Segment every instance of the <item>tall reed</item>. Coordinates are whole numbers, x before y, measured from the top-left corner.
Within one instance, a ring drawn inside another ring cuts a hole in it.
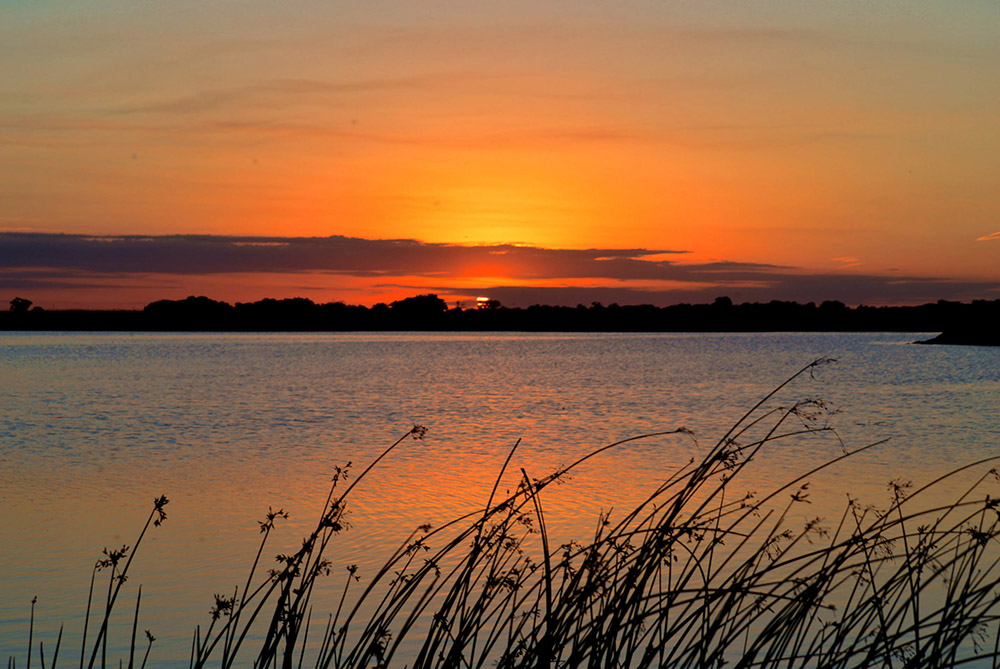
[[[349,466],[337,470],[317,523],[295,552],[277,555],[273,569],[261,565],[274,524],[288,515],[271,509],[260,524],[261,541],[244,584],[228,595],[216,595],[209,622],[193,632],[190,666],[326,667],[860,667],[997,666],[1000,662],[1000,549],[1000,501],[984,491],[1000,477],[988,458],[951,471],[918,488],[903,480],[890,481],[888,505],[876,509],[851,498],[840,516],[827,523],[815,518],[799,526],[793,512],[808,503],[810,479],[820,471],[876,444],[848,451],[764,495],[733,494],[734,484],[760,452],[778,443],[832,430],[822,420],[824,406],[814,399],[776,406],[777,395],[794,379],[830,361],[819,360],[805,367],[750,409],[703,455],[672,472],[622,517],[599,516],[593,535],[554,546],[544,511],[544,490],[590,459],[629,441],[689,433],[684,428],[642,435],[603,447],[545,477],[534,479],[523,469],[513,493],[497,494],[518,445],[512,448],[483,507],[436,528],[418,527],[368,582],[361,583],[352,565],[338,599],[320,604],[326,615],[313,620],[315,584],[334,573],[333,539],[345,529],[346,498],[368,472],[407,438],[422,438],[425,428],[416,425],[348,484]],[[111,574],[96,637],[89,646],[89,666],[106,665],[107,623],[135,551],[109,552],[99,565]],[[981,473],[948,504],[934,503],[935,492],[973,471]],[[162,520],[165,498],[158,499],[148,522]],[[133,664],[137,601],[129,666]]]

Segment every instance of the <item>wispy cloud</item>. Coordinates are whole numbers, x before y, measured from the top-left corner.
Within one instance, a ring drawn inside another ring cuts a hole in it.
[[[977,241],[984,241],[1000,239],[1000,231],[977,238]]]
[[[209,111],[228,111],[244,109],[249,106],[279,109],[293,103],[322,104],[330,101],[331,96],[336,96],[392,90],[417,90],[432,86],[442,80],[466,78],[471,81],[473,77],[467,74],[455,74],[436,77],[403,77],[335,82],[307,79],[278,79],[245,86],[225,89],[199,91],[165,100],[122,106],[111,109],[111,113],[129,114],[170,112],[175,113],[193,113]]]

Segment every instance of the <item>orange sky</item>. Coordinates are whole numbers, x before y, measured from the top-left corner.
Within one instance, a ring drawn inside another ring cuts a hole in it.
[[[475,6],[471,3],[186,2],[139,5],[118,0],[86,4],[55,1],[6,5],[0,14],[0,231],[92,235],[196,235],[410,239],[429,244],[518,244],[547,249],[642,249],[683,251],[672,263],[748,263],[780,267],[810,277],[834,277],[815,299],[838,299],[838,275],[934,282],[936,292],[845,294],[839,299],[881,301],[1000,296],[1000,200],[995,196],[1000,160],[1000,13],[994,2],[849,3],[551,2]],[[217,299],[283,297],[298,287],[317,297],[368,303],[420,286],[456,295],[496,286],[603,287],[662,291],[661,303],[678,285],[599,276],[518,277],[501,259],[433,281],[386,262],[378,282],[358,274],[318,275],[314,267],[211,278],[179,272],[40,282],[28,280],[60,267],[24,266],[0,240],[0,287],[68,305],[134,305],[148,297],[214,292]],[[736,278],[714,282],[715,292],[736,294]],[[704,274],[686,286],[697,291],[711,283]]]

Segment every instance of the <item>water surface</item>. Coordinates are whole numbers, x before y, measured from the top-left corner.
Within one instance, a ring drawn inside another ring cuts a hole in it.
[[[350,507],[352,528],[341,536],[333,557],[343,564],[358,563],[363,577],[419,522],[439,523],[485,502],[506,452],[521,439],[512,467],[539,477],[608,442],[681,426],[694,430],[697,442],[680,435],[633,442],[590,462],[546,496],[546,511],[560,536],[587,535],[600,509],[625,508],[673,469],[703,451],[762,396],[813,359],[830,355],[839,361],[797,381],[782,396],[786,401],[819,396],[840,412],[831,417],[841,439],[794,439],[767,453],[744,483],[762,491],[850,448],[889,437],[890,441],[838,467],[818,481],[809,514],[836,516],[848,492],[873,501],[884,499],[886,481],[902,476],[920,482],[968,461],[1000,454],[1000,349],[910,346],[911,334],[453,334],[447,333],[239,334],[0,333],[0,566],[0,657],[24,653],[30,600],[38,595],[36,631],[49,647],[64,620],[66,648],[77,648],[91,566],[105,548],[132,542],[156,495],[169,496],[168,521],[149,535],[134,564],[131,582],[143,584],[142,627],[155,632],[157,666],[184,663],[195,623],[205,623],[214,592],[229,592],[242,579],[257,544],[257,522],[272,505],[292,513],[275,536],[274,552],[294,548],[320,510],[334,467],[353,461],[355,473],[416,423],[429,428],[423,441],[407,440],[359,486]]]

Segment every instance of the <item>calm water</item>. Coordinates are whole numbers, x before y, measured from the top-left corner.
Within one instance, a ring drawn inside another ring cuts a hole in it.
[[[888,437],[892,440],[831,471],[819,482],[810,515],[837,515],[848,491],[872,502],[885,499],[885,482],[901,475],[919,482],[968,461],[1000,454],[1000,348],[909,346],[918,336],[903,334],[102,334],[0,333],[0,658],[24,655],[31,598],[37,595],[36,636],[52,648],[60,621],[66,623],[64,652],[77,652],[91,566],[105,548],[132,542],[156,495],[167,494],[169,519],[149,536],[136,558],[129,585],[144,585],[140,626],[159,637],[152,655],[159,667],[186,659],[194,625],[207,622],[213,592],[232,592],[254,555],[258,522],[271,505],[293,514],[276,535],[271,553],[293,549],[321,507],[333,468],[353,460],[356,472],[416,422],[430,429],[422,441],[409,440],[366,479],[350,505],[352,528],[342,536],[332,557],[343,564],[358,563],[363,578],[419,522],[438,523],[485,502],[504,456],[517,439],[523,439],[513,465],[539,477],[603,444],[633,435],[684,426],[695,431],[699,444],[678,436],[636,442],[594,460],[545,497],[554,532],[578,537],[590,532],[598,511],[635,501],[670,470],[702,451],[759,398],[811,360],[828,355],[840,361],[798,381],[782,396],[787,400],[821,396],[839,410],[832,420],[846,444],[856,446]],[[786,442],[763,458],[746,482],[747,488],[765,489],[842,452],[835,439]],[[133,588],[123,609],[130,616]]]

